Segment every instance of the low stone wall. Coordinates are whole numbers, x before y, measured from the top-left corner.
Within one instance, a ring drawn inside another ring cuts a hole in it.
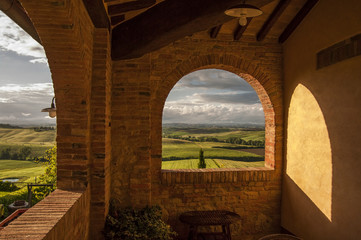
[[[161,174],[162,183],[158,186],[154,185],[152,189],[153,204],[157,204],[161,206],[163,210],[163,214],[165,219],[179,235],[177,239],[186,239],[189,230],[187,225],[179,221],[179,215],[184,212],[198,210],[226,210],[235,212],[241,216],[241,220],[231,225],[231,230],[232,236],[236,239],[254,240],[268,233],[280,232],[280,205],[281,193],[280,178],[276,175],[274,170],[263,168],[251,168],[247,169],[207,170],[194,171],[188,170],[163,170]]]
[[[57,189],[46,198],[31,208],[17,219],[9,224],[7,227],[0,231],[0,239],[15,239],[19,240],[26,239],[38,240],[39,239],[53,240],[74,239],[88,239],[89,221],[89,189],[82,193],[80,192],[74,192]]]

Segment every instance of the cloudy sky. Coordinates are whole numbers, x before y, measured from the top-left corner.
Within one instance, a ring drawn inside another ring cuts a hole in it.
[[[54,94],[51,77],[46,58],[43,48],[5,15],[0,10],[0,123],[23,124],[54,124],[56,119],[50,119],[47,114],[39,112],[42,108],[49,107]],[[163,123],[201,123],[264,124],[264,113],[256,93],[248,83],[236,75],[222,70],[210,69],[193,72],[183,77],[176,85],[168,96],[163,113]]]
[[[40,113],[41,108],[49,107],[54,94],[50,72],[43,48],[4,14],[0,10],[0,123],[23,124],[51,124],[55,123],[55,119],[50,119],[46,113]]]
[[[226,124],[264,124],[264,115],[262,106],[256,93],[252,87],[244,80],[235,74],[226,71],[215,69],[208,69],[206,70],[200,70],[189,74],[185,76],[177,83],[168,96],[163,113],[163,123],[206,123],[217,124],[221,123]]]

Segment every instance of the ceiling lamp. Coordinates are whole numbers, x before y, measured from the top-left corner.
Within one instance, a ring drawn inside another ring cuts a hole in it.
[[[242,3],[242,4],[237,5],[230,8],[225,11],[225,14],[234,17],[239,17],[239,23],[242,27],[243,26],[247,25],[247,18],[254,17],[261,15],[263,12],[258,8],[254,6],[247,4],[246,5],[244,0]]]
[[[49,113],[49,117],[52,118],[56,117],[56,111],[55,102],[55,98],[54,96],[52,100],[51,107],[49,108],[45,108],[40,111],[43,112],[47,112]]]

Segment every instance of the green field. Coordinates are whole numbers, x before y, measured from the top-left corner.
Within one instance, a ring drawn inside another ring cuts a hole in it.
[[[233,128],[223,128],[219,127],[219,128],[215,127],[211,128],[175,128],[169,127],[163,129],[163,134],[166,135],[184,136],[205,137],[215,137],[222,141],[228,138],[233,137],[240,137],[247,141],[250,140],[265,140],[265,131],[262,129],[255,129]]]
[[[21,151],[19,150],[25,146],[32,148],[31,149],[30,158],[44,156],[46,150],[52,148],[55,144],[55,130],[43,131],[35,131],[31,128],[0,128],[0,153],[7,148],[11,149],[10,154]],[[18,160],[0,159],[0,179],[15,178],[19,179],[19,182],[34,182],[36,177],[44,173],[45,167],[43,164],[27,160]],[[0,192],[0,200],[5,199],[9,201],[18,196],[26,194],[26,187],[18,191],[14,192]],[[18,187],[22,187],[26,185],[24,184],[15,183]]]
[[[45,145],[50,146],[55,145],[55,139],[56,131],[54,130],[37,132],[33,130],[35,129],[30,128],[28,129],[24,128],[14,129],[4,128],[0,128],[0,144],[9,145]]]
[[[13,178],[18,178],[20,182],[26,181],[30,178],[34,179],[33,178],[44,173],[45,166],[40,163],[36,163],[31,161],[13,160],[0,160],[0,179]]]
[[[31,158],[43,156],[45,151],[51,148],[55,145],[55,138],[56,132],[55,130],[41,131],[36,131],[32,128],[0,128],[0,154],[4,149],[11,148],[10,153],[13,154],[16,152],[19,153],[20,149],[24,147],[31,147],[31,154],[28,156]]]
[[[163,157],[162,169],[198,169],[198,157],[200,148],[204,150],[204,155],[206,160],[207,168],[234,168],[257,167],[264,166],[264,157],[259,155],[242,151],[238,149],[237,150],[227,149],[225,148],[235,148],[240,147],[239,145],[219,142],[193,142],[184,140],[163,138],[162,159]]]

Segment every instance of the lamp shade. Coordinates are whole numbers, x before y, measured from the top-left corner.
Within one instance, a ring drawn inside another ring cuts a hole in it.
[[[234,17],[238,17],[240,18],[239,23],[241,26],[245,26],[247,23],[247,18],[251,17],[255,17],[261,15],[263,12],[258,8],[254,6],[247,4],[241,4],[234,6],[226,10],[225,13],[226,15]]]
[[[56,117],[56,109],[55,104],[54,100],[55,102],[55,98],[54,96],[52,100],[51,107],[49,108],[45,108],[40,111],[43,112],[47,112],[49,113],[49,117],[53,118]]]

